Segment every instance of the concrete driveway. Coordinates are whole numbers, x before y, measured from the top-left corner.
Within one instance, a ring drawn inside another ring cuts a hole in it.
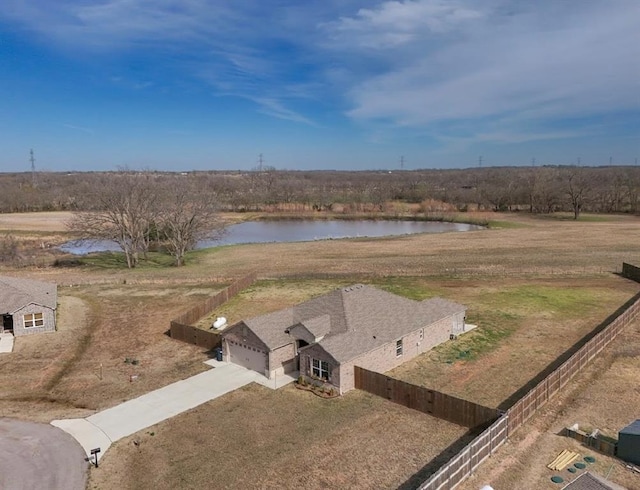
[[[104,454],[110,445],[114,442],[237,389],[250,383],[256,382],[272,389],[278,388],[294,380],[294,376],[283,376],[273,380],[269,380],[255,372],[234,364],[212,360],[205,363],[215,368],[183,380],[179,381],[83,419],[73,419],[55,420],[50,423],[71,434],[82,445],[88,456],[93,448],[100,448],[99,458]]]

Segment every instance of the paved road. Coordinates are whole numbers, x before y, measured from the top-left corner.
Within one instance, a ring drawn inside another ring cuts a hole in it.
[[[83,419],[73,419],[55,420],[50,423],[74,436],[89,455],[91,449],[100,447],[99,457],[103,456],[111,443],[235,390],[252,382],[257,382],[271,388],[277,388],[294,380],[293,376],[284,376],[275,380],[269,380],[255,372],[233,364],[214,361],[206,361],[215,368],[174,383]]]
[[[75,439],[61,430],[50,425],[5,418],[0,418],[0,489],[15,490],[84,490],[86,486],[88,464],[85,460],[85,452]]]

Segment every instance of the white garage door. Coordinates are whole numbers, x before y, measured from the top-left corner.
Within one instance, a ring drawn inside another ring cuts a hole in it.
[[[267,362],[267,357],[266,353],[255,348],[250,347],[245,344],[241,344],[234,342],[229,342],[230,358],[231,362],[258,372],[264,375],[266,370]]]

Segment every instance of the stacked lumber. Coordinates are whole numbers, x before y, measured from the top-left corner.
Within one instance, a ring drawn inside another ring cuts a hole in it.
[[[555,471],[560,471],[569,465],[579,457],[579,454],[575,452],[567,450],[563,450],[552,462],[547,465],[548,468]]]

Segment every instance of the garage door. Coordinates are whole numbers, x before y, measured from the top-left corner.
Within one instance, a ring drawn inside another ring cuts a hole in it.
[[[266,353],[255,348],[242,344],[229,341],[230,359],[231,362],[258,372],[264,375],[266,370],[267,362],[267,357]]]

